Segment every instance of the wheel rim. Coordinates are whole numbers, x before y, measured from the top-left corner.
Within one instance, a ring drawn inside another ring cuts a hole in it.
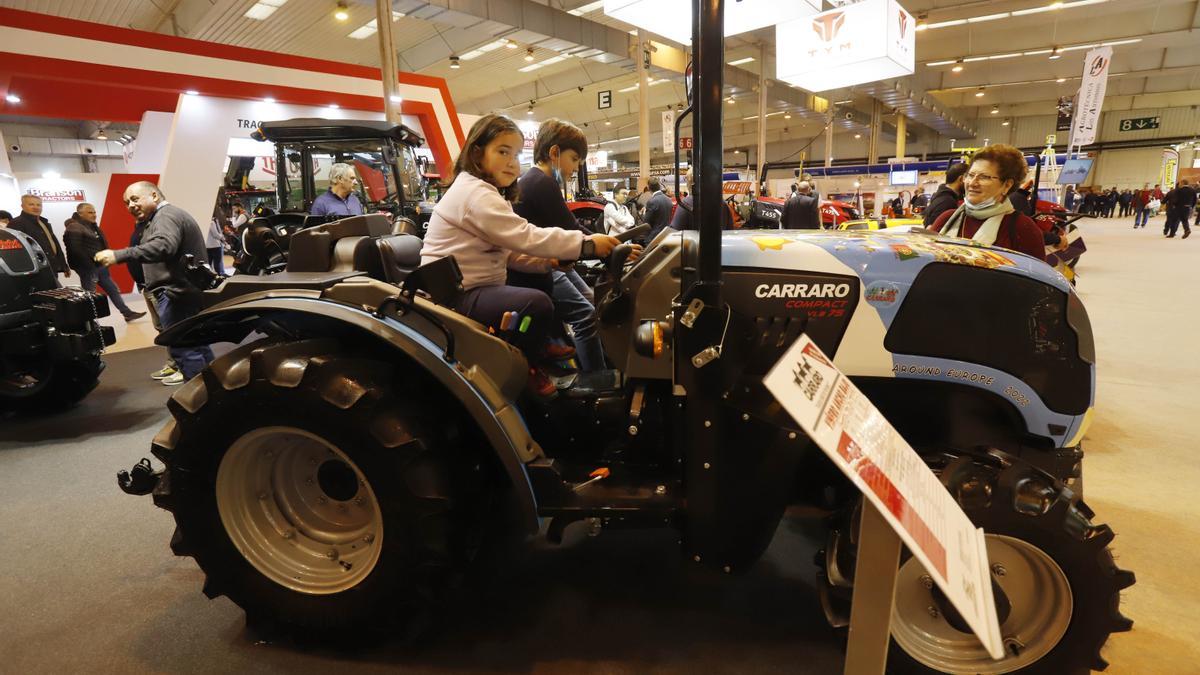
[[[16,399],[31,397],[43,390],[47,386],[54,367],[51,362],[42,362],[31,367],[12,369],[8,372],[0,375],[0,397]]]
[[[1003,660],[993,661],[974,635],[960,632],[930,609],[936,606],[923,578],[927,574],[919,561],[912,557],[899,569],[891,635],[907,654],[925,666],[944,672],[1007,673],[1029,666],[1044,657],[1059,643],[1071,622],[1073,598],[1069,582],[1059,565],[1040,549],[1025,541],[1001,535],[987,535],[988,558],[993,570],[993,578],[1007,594],[1012,606],[1011,612],[1000,628],[1007,654]]]
[[[283,586],[302,593],[318,595],[338,593],[358,585],[371,573],[379,559],[383,535],[382,518],[377,498],[360,469],[338,447],[307,431],[292,427],[266,427],[244,434],[228,449],[218,468],[216,487],[217,508],[228,536],[247,561],[266,577]]]

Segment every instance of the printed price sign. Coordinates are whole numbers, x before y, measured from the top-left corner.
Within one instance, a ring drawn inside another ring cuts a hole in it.
[[[1005,657],[992,591],[991,580],[983,529],[976,528],[928,466],[853,383],[841,373],[807,335],[802,335],[764,378],[764,385],[804,430],[878,510],[956,608],[995,660]]]

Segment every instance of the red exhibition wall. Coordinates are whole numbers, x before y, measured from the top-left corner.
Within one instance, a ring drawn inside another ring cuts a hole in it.
[[[114,250],[128,247],[136,221],[124,206],[123,201],[124,192],[131,184],[141,181],[158,182],[159,174],[114,174],[110,177],[105,205],[100,224],[109,244]],[[113,279],[124,294],[134,290],[134,282],[125,265],[115,265],[110,268]]]

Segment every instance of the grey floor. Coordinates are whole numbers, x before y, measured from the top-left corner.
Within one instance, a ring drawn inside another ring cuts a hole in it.
[[[175,558],[167,547],[174,521],[148,499],[126,496],[116,488],[114,474],[148,453],[150,440],[167,416],[164,403],[171,391],[146,377],[164,360],[161,350],[150,348],[112,354],[100,387],[74,410],[54,416],[0,419],[0,673],[133,672],[327,672],[331,670],[433,672],[599,673],[786,672],[840,672],[841,647],[825,623],[812,587],[812,546],[794,531],[812,523],[801,516],[786,520],[766,558],[747,575],[729,578],[697,572],[680,561],[674,536],[665,532],[613,532],[591,539],[572,529],[564,547],[538,545],[509,584],[481,598],[458,618],[415,646],[393,643],[355,654],[309,650],[291,643],[267,643],[245,628],[242,612],[224,597],[211,602],[201,594],[202,574],[190,558]]]

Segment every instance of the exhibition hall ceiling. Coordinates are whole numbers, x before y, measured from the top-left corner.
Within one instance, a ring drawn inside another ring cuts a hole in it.
[[[838,107],[840,130],[861,131],[869,119],[873,97],[886,101],[888,108],[908,99],[914,122],[948,136],[993,112],[1013,116],[1052,113],[1058,96],[1071,96],[1079,85],[1083,57],[1088,47],[1109,44],[1114,51],[1108,97],[1157,95],[1158,105],[1185,105],[1200,87],[1200,3],[1195,0],[968,0],[900,0],[918,22],[915,74],[898,80],[820,93]],[[533,119],[557,116],[588,124],[591,138],[627,148],[637,129],[637,97],[629,25],[603,15],[602,3],[589,0],[480,0],[473,2],[394,0],[394,27],[401,69],[446,78],[460,112],[480,114],[495,110]],[[346,21],[335,19],[336,0],[0,0],[1,6],[239,46],[373,66],[379,63],[374,0],[346,0]],[[753,91],[761,68],[773,78],[775,32],[768,28],[726,40],[727,82],[726,134],[739,137],[757,128],[757,94]],[[788,127],[810,132],[822,128],[810,94],[775,81],[769,84],[768,129]],[[655,110],[683,102],[682,76],[655,67],[649,105]],[[612,90],[613,107],[598,110],[597,91]],[[459,56],[459,69],[451,68],[450,56]]]

